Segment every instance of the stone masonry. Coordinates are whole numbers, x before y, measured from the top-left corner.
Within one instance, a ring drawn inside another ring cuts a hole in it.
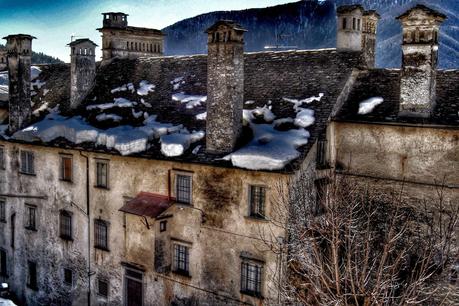
[[[31,65],[32,41],[35,37],[28,35],[18,34],[5,37],[3,38],[7,40],[7,52],[9,72],[9,131],[12,133],[28,125],[31,119]]]
[[[95,51],[96,44],[88,39],[78,39],[67,45],[71,47],[71,67],[70,106],[74,109],[78,107],[87,94],[93,87],[96,74]]]
[[[206,148],[209,153],[227,153],[232,152],[242,129],[242,120],[244,96],[244,49],[243,34],[245,30],[235,23],[225,21],[218,22],[206,31],[208,35],[208,70],[207,89],[208,93],[207,110],[207,129]]]
[[[399,112],[401,116],[406,116],[429,117],[435,105],[436,70],[438,55],[438,38],[439,28],[441,24],[447,17],[422,5],[418,5],[397,18],[402,23],[403,31],[403,37],[402,50],[403,54],[401,83],[400,104]]]

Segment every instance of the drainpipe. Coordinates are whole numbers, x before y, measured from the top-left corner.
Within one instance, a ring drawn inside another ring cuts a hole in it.
[[[86,159],[86,204],[87,226],[87,234],[88,252],[87,256],[88,274],[88,281],[87,302],[88,306],[91,306],[91,257],[90,228],[91,221],[90,218],[90,197],[89,174],[89,158],[86,154],[85,156],[80,150],[80,155]]]

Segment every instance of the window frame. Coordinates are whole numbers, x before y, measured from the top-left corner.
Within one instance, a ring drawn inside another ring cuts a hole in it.
[[[177,241],[173,241],[172,246],[172,268],[173,273],[184,276],[189,277],[191,277],[190,264],[190,262],[191,244],[181,242]],[[180,252],[180,248],[183,248],[184,252],[185,253],[178,253],[176,252]],[[183,259],[180,258],[181,254],[184,256]],[[183,268],[181,267],[182,263],[180,262],[183,262]]]
[[[192,205],[193,203],[193,174],[188,172],[184,172],[179,171],[175,172],[175,182],[174,186],[175,192],[175,196],[177,203],[183,204],[186,205]],[[189,179],[189,195],[188,193],[189,198],[188,201],[183,201],[179,196],[179,192],[185,192],[183,191],[179,191],[179,179],[181,178],[185,178],[185,177]]]
[[[108,279],[102,278],[97,278],[97,295],[106,299],[108,299],[110,290],[110,283]],[[101,283],[105,283],[106,285],[106,294],[102,294],[101,291],[101,287],[100,285]]]
[[[162,220],[161,222],[160,220],[159,227],[159,231],[162,232],[168,231],[167,230],[167,220]]]
[[[62,181],[69,182],[73,182],[73,174],[74,170],[73,163],[73,155],[69,154],[60,154],[60,180]],[[64,160],[70,160],[70,176],[68,177],[66,176],[65,169],[66,169],[65,165]]]
[[[24,150],[20,150],[20,165],[19,172],[22,174],[35,176],[36,175],[35,168],[35,153],[32,151]]]
[[[64,240],[73,241],[73,214],[70,212],[66,210],[61,210],[59,214],[59,237]],[[66,218],[68,218],[70,224],[68,225],[64,224],[63,221]],[[69,230],[69,232],[65,231]]]
[[[248,195],[249,213],[249,217],[259,219],[266,219],[267,211],[267,193],[268,189],[266,185],[249,184],[248,187]],[[263,203],[258,203],[256,203],[256,209],[254,209],[254,204],[253,199],[254,201],[253,189],[255,189],[260,187],[263,192],[262,196],[263,198]],[[260,211],[260,204],[262,205],[261,214]]]
[[[6,209],[6,203],[7,203],[5,198],[0,198],[0,222],[5,223],[7,223],[7,219],[6,218],[7,214]]]
[[[36,205],[26,203],[25,206],[26,211],[25,218],[25,227],[27,230],[36,231],[37,231],[37,211],[38,209]],[[33,212],[33,214],[30,213]]]
[[[264,269],[264,262],[248,258],[241,258],[240,283],[240,292],[245,295],[248,295],[259,298],[263,298]],[[255,273],[255,278],[249,279],[249,267],[254,267],[257,269],[253,272]],[[250,287],[254,285],[254,289],[250,288],[249,289],[249,282],[254,283],[250,285]]]
[[[94,248],[99,249],[105,251],[109,251],[109,224],[107,221],[100,219],[95,219],[94,222]],[[100,226],[103,226],[105,229],[105,242],[103,246],[99,243],[101,240],[100,235]]]
[[[106,159],[95,159],[95,187],[103,189],[109,189],[109,184],[110,166],[109,168],[110,161]],[[105,178],[105,184],[101,184],[101,183],[99,179],[99,167],[98,169],[99,164],[101,164],[105,165],[106,169]]]

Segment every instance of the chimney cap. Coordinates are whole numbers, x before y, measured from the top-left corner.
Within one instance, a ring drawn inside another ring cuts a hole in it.
[[[410,16],[412,12],[417,11],[422,11],[426,13],[426,14],[437,18],[441,20],[442,21],[448,18],[447,17],[446,15],[441,13],[426,6],[421,4],[419,4],[415,6],[405,12],[405,13],[395,18],[399,20],[404,19]]]
[[[32,40],[37,38],[33,36],[28,34],[13,34],[9,35],[2,38],[7,40],[11,39],[27,39]]]
[[[122,12],[103,12],[105,13],[101,13],[101,15],[121,15],[128,16],[130,15]]]
[[[224,26],[228,28],[232,29],[238,32],[247,32],[247,30],[245,29],[240,25],[234,21],[230,20],[219,20],[206,30],[205,33],[211,33],[217,31],[220,26]]]
[[[338,7],[337,9],[337,13],[339,14],[348,13],[352,12],[356,10],[361,10],[359,11],[364,12],[364,8],[360,4],[357,4],[353,5],[343,5]]]
[[[98,47],[98,45],[88,38],[80,38],[82,39],[78,39],[69,43],[69,44],[66,45],[69,46],[74,46],[85,42],[89,42],[91,44],[95,47]]]

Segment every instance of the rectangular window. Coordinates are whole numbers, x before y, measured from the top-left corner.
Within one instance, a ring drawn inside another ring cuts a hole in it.
[[[0,146],[0,169],[5,169],[5,160],[4,147],[2,146]]]
[[[184,275],[189,275],[189,247],[186,246],[181,244],[174,244],[174,272]]]
[[[249,186],[249,190],[250,212],[250,216],[260,218],[265,218],[265,206],[266,188],[262,186]]]
[[[71,240],[73,239],[72,234],[72,215],[70,212],[66,211],[61,211],[60,214],[60,221],[59,219],[60,225],[60,237],[63,239],[67,240]]]
[[[0,276],[7,277],[7,255],[5,250],[1,249],[0,250]]]
[[[64,269],[64,283],[67,285],[73,285],[73,271],[71,269],[65,268]]]
[[[356,18],[353,18],[353,30],[356,30]]]
[[[347,19],[345,18],[343,18],[343,21],[342,28],[345,29],[347,28]]]
[[[28,262],[28,268],[27,283],[27,287],[32,288],[30,289],[36,290],[38,289],[37,282],[37,265],[35,262],[29,261]]]
[[[28,174],[35,174],[34,165],[34,153],[29,151],[21,151],[20,154],[21,161],[20,165],[20,169],[21,173]]]
[[[163,232],[167,230],[167,221],[161,221],[160,224],[160,232]]]
[[[104,188],[108,188],[108,161],[99,160],[97,161],[96,162],[96,186],[99,187]]]
[[[98,279],[98,284],[97,291],[98,295],[99,295],[106,298],[108,297],[109,289],[109,285],[108,281],[100,279]]]
[[[2,222],[6,223],[6,201],[4,199],[0,199],[0,222]]]
[[[241,292],[245,294],[256,296],[261,296],[262,294],[261,290],[262,274],[262,264],[250,261],[244,260],[241,265]]]
[[[358,19],[357,22],[357,28],[360,32],[361,26],[361,19]]]
[[[99,219],[98,219],[96,220],[95,221],[95,247],[100,249],[107,250],[108,250],[108,226],[107,222]]]
[[[26,226],[25,224],[26,229],[32,230],[36,230],[37,226],[36,221],[36,215],[37,207],[35,206],[30,205],[26,205],[26,216],[25,214],[26,220]]]
[[[61,158],[61,163],[60,176],[61,180],[68,181],[72,181],[73,177],[72,178],[73,172],[72,157],[70,156],[66,156],[62,155]]]
[[[189,175],[176,174],[176,193],[177,201],[181,203],[190,204],[191,204],[192,194],[192,177]]]

